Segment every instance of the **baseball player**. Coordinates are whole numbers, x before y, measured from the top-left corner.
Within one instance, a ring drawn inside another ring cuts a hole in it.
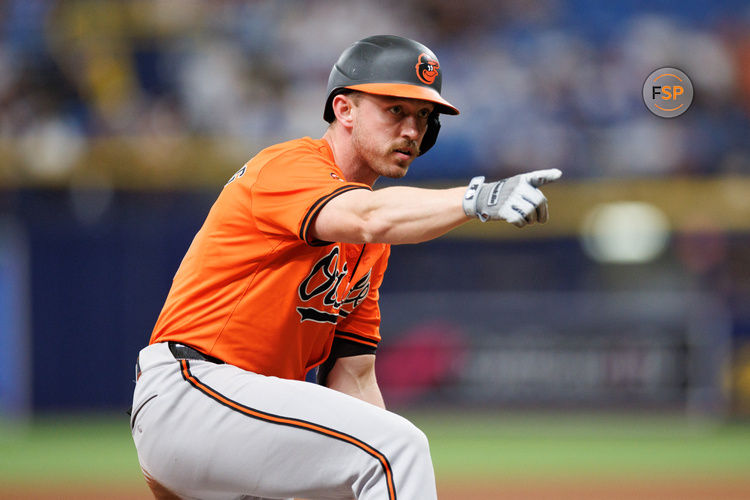
[[[402,178],[413,160],[434,145],[440,127],[439,114],[457,115],[459,111],[441,96],[442,73],[437,57],[421,43],[395,36],[374,36],[359,41],[344,51],[331,71],[323,118],[331,124],[321,139],[303,138],[268,147],[245,164],[225,185],[183,259],[147,346],[139,352],[131,423],[132,433],[144,474],[156,498],[222,499],[303,497],[308,499],[425,500],[437,498],[433,468],[426,436],[406,419],[386,410],[374,373],[375,354],[380,340],[378,299],[391,244],[428,241],[470,220],[504,220],[519,226],[548,220],[547,200],[537,187],[560,177],[560,170],[537,171],[490,183],[478,176],[465,185],[442,191],[398,186],[372,190],[377,177]],[[317,367],[319,384],[304,382],[307,372]]]

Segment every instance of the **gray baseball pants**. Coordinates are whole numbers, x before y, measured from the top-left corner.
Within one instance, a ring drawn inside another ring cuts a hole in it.
[[[134,394],[131,428],[140,464],[145,474],[182,498],[210,500],[303,498],[307,499],[412,500],[437,499],[434,475],[427,439],[421,431],[403,417],[342,393],[310,383],[260,375],[229,365],[197,360],[177,360],[163,342],[141,349],[138,364],[140,368]]]

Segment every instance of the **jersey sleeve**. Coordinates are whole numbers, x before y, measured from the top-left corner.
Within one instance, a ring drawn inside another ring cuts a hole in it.
[[[334,338],[357,343],[370,348],[376,349],[381,339],[380,332],[380,323],[381,317],[379,303],[379,289],[384,277],[390,251],[390,246],[386,245],[382,255],[372,268],[369,274],[368,288],[364,297],[359,303],[358,299],[365,293],[356,283],[346,300],[351,309],[337,325]],[[362,280],[368,278],[367,274]]]
[[[288,152],[265,165],[261,170],[252,188],[252,212],[258,228],[268,235],[298,238],[311,245],[324,245],[329,243],[312,240],[309,233],[312,222],[321,209],[332,199],[345,192],[356,189],[372,189],[364,184],[345,182],[335,165],[321,157]]]

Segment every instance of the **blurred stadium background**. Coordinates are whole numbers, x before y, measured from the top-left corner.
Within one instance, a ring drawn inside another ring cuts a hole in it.
[[[551,222],[523,230],[473,223],[429,244],[395,247],[383,290],[383,338],[377,372],[390,407],[409,414],[431,437],[443,498],[750,498],[750,103],[750,4],[745,0],[628,1],[598,2],[590,0],[214,1],[3,0],[0,9],[0,498],[32,498],[31,484],[55,498],[116,497],[101,487],[131,485],[123,499],[145,494],[126,426],[134,360],[148,337],[180,260],[225,180],[259,149],[280,140],[324,133],[322,110],[328,72],[337,55],[355,40],[374,33],[394,33],[420,40],[437,52],[444,75],[444,95],[463,111],[459,117],[445,117],[437,147],[413,164],[407,183],[434,187],[465,184],[474,174],[496,179],[534,168],[562,168],[564,179],[545,190],[551,203]],[[640,97],[644,80],[654,69],[675,66],[691,77],[696,94],[689,112],[669,121],[650,115]]]

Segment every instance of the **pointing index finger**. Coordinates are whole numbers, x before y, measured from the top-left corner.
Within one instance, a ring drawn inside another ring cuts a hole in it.
[[[562,176],[561,170],[554,168],[555,169],[550,169],[534,171],[526,174],[530,184],[535,187],[539,187],[543,185],[554,181],[558,179]]]

